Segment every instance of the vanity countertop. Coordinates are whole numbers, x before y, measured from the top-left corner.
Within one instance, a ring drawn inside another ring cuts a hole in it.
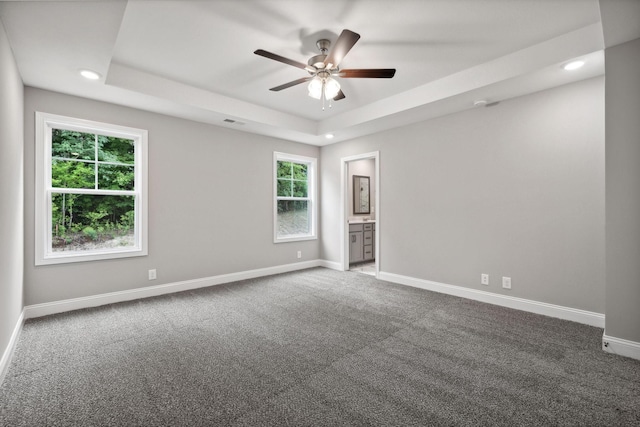
[[[372,223],[376,223],[376,220],[368,220],[356,219],[354,220],[348,220],[348,223],[351,224],[357,224]]]

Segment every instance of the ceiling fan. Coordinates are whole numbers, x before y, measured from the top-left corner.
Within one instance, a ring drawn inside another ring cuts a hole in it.
[[[324,100],[337,101],[346,98],[335,77],[346,78],[392,78],[395,74],[396,69],[340,69],[338,65],[359,39],[361,35],[344,28],[332,48],[330,40],[324,39],[318,40],[316,44],[321,54],[312,57],[304,64],[261,49],[255,50],[255,54],[306,70],[311,75],[271,88],[270,91],[279,91],[302,83],[309,82],[308,89],[310,98],[322,99],[324,108]]]

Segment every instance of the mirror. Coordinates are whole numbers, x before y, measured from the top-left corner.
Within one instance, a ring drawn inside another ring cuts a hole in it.
[[[363,176],[353,175],[353,198],[354,208],[353,210],[354,214],[370,214],[370,197],[369,176]]]

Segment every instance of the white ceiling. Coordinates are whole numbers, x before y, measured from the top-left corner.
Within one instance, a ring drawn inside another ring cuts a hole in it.
[[[91,98],[266,135],[319,145],[356,137],[472,107],[474,100],[483,99],[494,102],[598,75],[604,74],[602,27],[598,0],[280,0],[146,1],[0,1],[0,15],[25,85]],[[362,35],[360,40],[342,61],[341,68],[397,68],[394,79],[340,79],[346,98],[322,111],[321,102],[308,97],[304,83],[277,93],[267,89],[308,75],[306,71],[252,54],[259,48],[305,63],[309,57],[319,53],[314,44],[320,37],[334,40],[345,27]],[[576,58],[588,59],[586,67],[571,73],[562,69],[563,63]],[[90,68],[102,74],[102,79],[91,83],[78,75],[78,69]],[[323,137],[328,132],[336,134],[331,142]],[[225,124],[225,117],[243,123]]]

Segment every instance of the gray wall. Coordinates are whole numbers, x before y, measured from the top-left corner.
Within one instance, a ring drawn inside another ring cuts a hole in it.
[[[640,142],[640,38],[605,50],[606,66],[606,254],[606,334],[615,337],[640,342]]]
[[[318,158],[319,148],[118,106],[26,87],[25,97],[25,304],[28,305],[243,271],[317,259],[319,255],[319,240],[273,244],[273,150]],[[34,111],[39,111],[147,129],[149,133],[149,256],[125,259],[34,267]],[[157,268],[158,280],[148,281],[147,270]],[[304,253],[301,261],[296,258],[297,249]]]
[[[605,309],[604,222],[604,79],[600,77],[503,102],[493,107],[474,109],[342,143],[321,147],[322,208],[322,258],[340,263],[339,212],[332,207],[340,205],[340,157],[380,150],[380,250],[380,271],[603,313]],[[512,277],[512,290],[502,290],[500,276]],[[490,273],[490,287],[480,285],[480,273]]]
[[[2,24],[0,21],[0,358],[4,353],[22,310],[23,294],[23,148],[23,86]]]

